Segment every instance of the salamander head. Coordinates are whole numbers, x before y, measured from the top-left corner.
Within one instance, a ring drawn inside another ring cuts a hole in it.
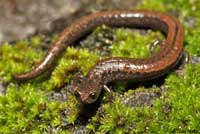
[[[95,102],[99,96],[101,92],[102,86],[97,79],[91,79],[87,77],[81,75],[77,75],[72,81],[71,86],[72,89],[77,98],[83,103],[88,104]]]

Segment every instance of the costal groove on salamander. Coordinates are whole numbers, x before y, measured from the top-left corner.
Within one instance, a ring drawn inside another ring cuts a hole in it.
[[[166,38],[161,47],[158,53],[148,58],[144,59],[125,58],[119,57],[113,57],[101,60],[94,65],[89,71],[86,77],[84,78],[87,82],[81,85],[80,83],[72,82],[74,86],[74,90],[78,90],[78,86],[83,89],[81,94],[82,101],[89,103],[93,102],[97,99],[88,99],[90,92],[98,91],[97,98],[101,90],[102,86],[108,82],[116,80],[129,80],[138,81],[146,79],[152,79],[160,76],[166,73],[175,66],[178,62],[181,56],[182,47],[183,39],[183,28],[178,20],[166,14],[160,13],[159,12],[131,10],[117,10],[115,11],[107,11],[95,13],[84,17],[74,23],[63,31],[56,42],[52,45],[43,61],[42,61],[40,65],[33,69],[32,71],[14,76],[15,80],[28,80],[34,78],[38,76],[52,67],[56,60],[64,49],[65,48],[81,37],[90,32],[95,28],[103,24],[113,27],[132,27],[137,28],[159,30],[165,34]],[[88,81],[88,85],[86,84]]]

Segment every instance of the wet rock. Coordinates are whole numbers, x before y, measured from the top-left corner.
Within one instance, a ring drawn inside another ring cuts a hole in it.
[[[80,8],[80,1],[66,0],[50,0],[52,1],[46,0],[38,1],[32,0],[26,1],[28,0],[2,0],[0,4],[0,43],[7,41],[19,40],[20,39],[25,38],[29,35],[34,33],[39,30],[39,31],[47,29],[50,29],[50,26],[52,21],[62,17],[63,16],[67,16],[73,13]]]
[[[79,125],[81,126],[76,126],[74,129],[73,134],[87,134],[87,130],[86,126],[83,126]]]
[[[2,0],[0,4],[0,44],[3,42],[9,42],[26,38],[31,35],[38,34],[42,32],[49,33],[55,33],[60,32],[67,26],[77,19],[84,15],[102,10],[117,9],[133,9],[138,4],[139,0],[113,0],[109,1],[105,0],[97,0],[93,1],[87,0],[75,0],[77,1],[69,0],[50,0],[52,1],[46,0],[39,1],[29,0],[30,1],[24,0]]]
[[[0,85],[0,96],[2,96],[5,90],[5,88],[1,83]]]
[[[68,88],[67,86],[64,87],[60,89],[62,90],[58,91],[53,91],[48,94],[48,99],[50,100],[54,100],[62,102],[68,100],[68,96],[72,94],[71,93]]]
[[[200,57],[195,56],[191,58],[191,62],[194,64],[196,64],[200,63]]]
[[[92,35],[93,36],[89,36],[84,40],[80,42],[80,47],[84,48],[88,48],[91,51],[95,51],[101,56],[109,56],[110,54],[110,49],[108,48],[112,47],[112,41],[113,41],[115,37],[114,36],[113,31],[112,29],[108,27],[103,25],[103,26],[98,29],[99,31],[94,32]]]
[[[161,95],[160,93],[156,92],[136,92],[134,93],[128,97],[124,98],[123,97],[123,102],[127,105],[131,107],[144,106],[152,106],[153,103],[155,99],[159,98]]]

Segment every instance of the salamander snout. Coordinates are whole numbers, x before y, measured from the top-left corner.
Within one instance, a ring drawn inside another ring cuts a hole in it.
[[[97,80],[95,79],[91,79],[87,77],[81,75],[77,75],[72,81],[71,83],[71,87],[75,95],[82,103],[89,104],[95,102],[98,98],[101,91],[101,87]]]

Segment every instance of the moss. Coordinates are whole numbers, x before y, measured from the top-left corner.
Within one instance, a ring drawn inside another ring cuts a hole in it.
[[[39,47],[41,44],[43,40],[42,37],[38,36],[35,36],[31,38],[31,47]]]
[[[152,88],[148,89],[143,87],[139,87],[138,89],[137,87],[137,90],[130,89],[125,92],[123,97],[126,97],[124,98],[132,96],[132,94],[139,92],[148,92],[148,93],[152,92],[153,93],[160,92],[160,89],[158,88]]]
[[[31,132],[48,132],[48,129],[53,128],[55,129],[59,129],[62,125],[61,115],[60,117],[61,111],[62,111],[66,109],[70,109],[69,104],[70,103],[64,102],[62,103],[54,101],[48,101],[48,99],[45,93],[41,90],[39,86],[28,84],[24,84],[20,86],[15,84],[10,84],[6,90],[6,94],[0,97],[0,132],[3,133],[10,133],[14,132],[18,133]],[[69,116],[70,117],[68,121],[69,122],[71,123],[70,119],[71,118],[73,117]]]
[[[10,81],[12,77],[12,75],[17,73],[27,71],[33,64],[33,66],[36,65],[43,56],[44,52],[43,52],[40,50],[39,50],[32,48],[27,40],[23,40],[18,42],[13,46],[9,44],[3,44],[0,48],[0,56],[1,60],[0,65],[0,76],[6,81]]]
[[[44,53],[40,45],[42,39],[38,37],[34,37],[29,40],[20,41],[13,45],[7,44],[3,44],[0,48],[1,59],[0,63],[1,73],[1,83],[9,83],[5,93],[0,96],[0,110],[1,114],[0,119],[0,132],[9,133],[14,131],[17,133],[31,132],[32,133],[48,133],[52,131],[63,133],[71,130],[60,129],[64,126],[69,124],[73,124],[77,117],[78,111],[77,107],[78,103],[74,96],[69,93],[67,97],[68,101],[64,101],[50,100],[47,95],[47,88],[50,92],[50,90],[55,89],[59,84],[68,82],[72,75],[71,75],[66,78],[61,75],[65,76],[73,65],[75,65],[85,72],[86,68],[89,68],[89,64],[85,64],[84,66],[80,66],[80,63],[82,63],[86,60],[93,58],[95,61],[95,54],[91,54],[91,56],[87,50],[76,50],[72,48],[68,48],[66,54],[63,58],[58,61],[58,66],[52,74],[53,74],[48,81],[43,80],[39,82],[40,81],[35,80],[21,84],[16,83],[13,81],[12,83],[12,75],[17,73],[27,71],[25,70],[30,70],[31,66],[38,64],[44,55]],[[71,58],[76,56],[80,54],[77,58]],[[73,64],[63,64],[64,62]],[[32,46],[29,44],[35,44]],[[69,68],[64,68],[67,66]],[[67,79],[68,81],[63,81]],[[74,61],[71,60],[74,59]]]
[[[200,115],[199,117],[200,100],[198,99],[200,94],[198,93],[200,88],[199,78],[200,72],[199,65],[194,66],[192,65],[188,65],[186,72],[183,76],[171,75],[166,81],[168,89],[169,87],[169,92],[168,92],[164,95],[163,99],[157,101],[154,105],[154,106],[153,110],[155,114],[152,123],[149,124],[149,131],[152,132],[156,131],[174,133],[199,133],[199,121]]]
[[[98,58],[97,54],[87,51],[89,50],[83,49],[76,49],[68,47],[65,52],[61,59],[59,59],[58,64],[55,68],[49,80],[43,84],[46,89],[51,90],[57,88],[58,88],[64,84],[69,82],[72,77],[77,71],[81,71],[84,74],[86,74],[90,67],[96,62]],[[85,64],[86,63],[88,64]]]
[[[152,0],[142,0],[141,2],[137,7],[137,9],[151,10],[158,11],[166,12],[167,11],[166,6],[167,5],[163,4],[163,0],[156,1]]]
[[[126,57],[141,58],[145,58],[149,57],[149,48],[152,43],[157,39],[160,39],[164,37],[159,33],[161,32],[151,32],[151,33],[147,35],[147,34],[142,35],[136,32],[136,33],[132,31],[125,29],[116,29],[114,33],[116,34],[116,38],[113,43],[113,47],[111,47],[111,52],[113,56]]]
[[[115,102],[111,104],[107,104],[103,106],[103,110],[104,112],[99,114],[103,114],[103,117],[99,116],[95,117],[93,117],[91,121],[92,123],[87,126],[87,128],[94,132],[99,133],[106,133],[110,134],[112,133],[121,134],[131,132],[129,131],[133,128],[131,127],[133,124],[134,120],[137,120],[137,116],[135,111],[132,108],[128,107],[127,107],[123,104],[121,102],[118,97],[118,99]],[[99,124],[100,124],[97,129],[96,127],[97,127],[96,123]]]
[[[189,31],[191,32],[187,34],[185,39],[185,43],[186,47],[185,47],[188,52],[192,55],[194,56],[198,56],[199,58],[200,54],[200,39],[198,35],[200,35],[200,28],[198,28],[194,30]]]
[[[68,98],[69,102],[49,101],[46,95],[40,88],[41,87],[30,85],[32,84],[27,84],[19,86],[14,84],[11,84],[7,89],[6,93],[5,95],[0,97],[0,127],[1,125],[0,132],[3,133],[10,133],[14,131],[17,133],[31,132],[38,132],[42,133],[49,132],[54,129],[58,131],[59,130],[60,132],[62,127],[65,123],[70,124],[74,122],[76,118],[78,111],[76,108],[77,100],[72,96]],[[63,114],[67,112],[67,115]]]
[[[179,20],[184,24],[185,30],[185,37],[184,44],[187,51],[192,55],[198,56],[200,55],[199,48],[199,37],[198,37],[200,29],[200,12],[199,14],[200,6],[200,1],[196,0],[161,0],[157,1],[149,0],[144,0],[138,5],[138,9],[146,9],[160,11],[164,12],[168,12],[174,16],[178,16]]]

